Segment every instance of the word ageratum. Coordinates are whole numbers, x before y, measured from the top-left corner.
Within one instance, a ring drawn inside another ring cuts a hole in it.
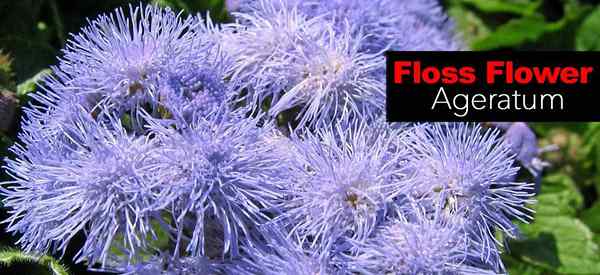
[[[510,144],[515,140],[497,130],[473,124],[435,123],[389,124],[383,120],[385,71],[383,52],[389,48],[400,50],[459,50],[462,44],[453,37],[452,25],[434,0],[327,1],[323,3],[291,0],[228,1],[236,22],[220,25],[201,15],[189,16],[152,6],[139,6],[99,16],[71,38],[51,75],[45,78],[26,109],[19,143],[11,147],[15,158],[6,160],[5,170],[13,179],[0,184],[5,207],[9,208],[8,230],[19,237],[19,245],[28,252],[63,254],[75,236],[85,237],[74,260],[94,269],[131,274],[494,274],[504,272],[499,244],[520,234],[513,220],[531,221],[534,184],[516,180],[520,167]]]
[[[550,93],[541,94],[535,93],[525,94],[514,91],[512,94],[508,93],[491,93],[487,92],[471,94],[465,93],[456,93],[449,96],[443,87],[440,87],[431,106],[431,111],[449,110],[455,117],[466,117],[472,110],[479,111],[485,110],[488,111],[499,110],[508,112],[518,110],[562,110],[565,108],[563,95],[559,93],[548,94]]]

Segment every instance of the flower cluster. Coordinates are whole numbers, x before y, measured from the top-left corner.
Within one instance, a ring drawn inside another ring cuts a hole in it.
[[[446,123],[392,124],[383,121],[385,76],[383,52],[388,49],[421,50],[450,50],[462,48],[452,31],[452,25],[433,0],[391,1],[334,0],[328,1],[258,0],[226,2],[236,21],[220,25],[200,15],[186,17],[167,9],[151,6],[139,6],[100,16],[70,38],[57,65],[32,96],[32,104],[26,108],[19,144],[12,147],[14,159],[7,159],[5,169],[12,179],[0,184],[5,206],[11,209],[7,229],[20,237],[19,243],[27,252],[65,252],[68,246],[79,245],[75,260],[95,269],[132,274],[492,274],[505,272],[500,256],[504,239],[520,237],[513,220],[530,221],[534,184],[516,181],[522,154],[516,154],[515,129],[504,138],[500,131],[475,124]],[[83,236],[83,244],[74,243],[75,236]]]

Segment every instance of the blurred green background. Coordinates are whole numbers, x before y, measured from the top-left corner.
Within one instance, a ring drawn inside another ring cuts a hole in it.
[[[537,203],[534,207],[537,212],[534,223],[520,225],[524,234],[523,240],[510,242],[510,252],[503,258],[510,274],[600,274],[600,201],[598,197],[600,190],[600,123],[544,123],[532,125],[542,145],[557,144],[561,150],[545,154],[544,159],[552,163],[552,167],[546,170]],[[596,1],[572,0],[443,0],[442,3],[456,23],[458,31],[468,46],[474,50],[510,49],[517,50],[600,50],[600,7]],[[0,91],[13,91],[18,101],[13,126],[4,130],[0,116],[0,158],[7,155],[6,149],[16,138],[20,113],[18,108],[27,102],[27,94],[35,89],[35,81],[48,72],[48,67],[54,64],[70,33],[78,31],[86,22],[86,18],[126,5],[129,1],[109,0],[99,1],[35,0],[10,1],[2,0],[0,4]],[[60,255],[39,256],[27,255],[14,249],[16,238],[4,232],[3,223],[0,235],[0,274],[86,274],[85,267],[69,261],[79,244],[76,239],[61,262],[55,259]],[[222,0],[155,0],[150,2],[191,13],[209,11],[212,17],[221,22],[228,19]],[[0,211],[0,218],[6,217],[6,208]]]

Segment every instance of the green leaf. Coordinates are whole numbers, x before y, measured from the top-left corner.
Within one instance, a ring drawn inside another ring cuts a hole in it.
[[[208,11],[210,14],[212,19],[218,21],[222,21],[226,19],[227,13],[225,9],[225,5],[223,0],[206,0],[202,1],[192,0],[153,0],[152,3],[159,6],[170,7],[174,9],[183,10],[190,13],[202,12]]]
[[[581,51],[596,50],[600,50],[600,7],[597,7],[593,12],[589,14],[582,24],[577,32],[576,41],[576,49]]]
[[[600,201],[596,201],[594,205],[590,208],[586,209],[585,211],[581,213],[580,218],[584,223],[589,226],[591,230],[595,232],[600,233]]]
[[[3,88],[11,90],[14,89],[14,82],[13,80],[14,74],[12,70],[12,59],[10,55],[6,53],[1,49],[0,50],[0,88]]]
[[[584,151],[586,159],[589,161],[589,169],[595,174],[591,177],[596,179],[595,180],[597,188],[597,191],[600,191],[600,123],[587,123],[588,127],[583,138],[584,142]]]
[[[547,176],[543,178],[541,186],[541,191],[537,198],[538,203],[534,206],[537,216],[547,215],[548,216],[572,216],[576,215],[577,211],[583,207],[583,198],[578,189],[575,183],[568,175],[555,173]]]
[[[543,274],[544,270],[534,265],[528,263],[509,256],[507,255],[503,255],[502,260],[507,267],[508,274],[531,275],[539,275]]]
[[[600,164],[600,123],[588,123],[588,128],[583,138],[584,140],[585,148],[584,148],[586,152],[591,159],[595,160],[596,163]]]
[[[455,20],[457,28],[460,33],[462,38],[468,43],[469,43],[475,40],[480,39],[489,35],[490,31],[489,27],[484,23],[482,19],[473,12],[463,6],[464,5],[456,4],[451,6],[448,10],[448,14]]]
[[[20,99],[24,99],[27,95],[29,93],[35,91],[38,82],[44,78],[46,76],[52,73],[53,72],[49,69],[45,69],[39,72],[31,78],[18,85],[17,86],[17,97]]]
[[[13,265],[20,264],[27,264],[31,263],[43,266],[47,268],[50,273],[48,274],[57,275],[67,275],[69,274],[66,267],[65,267],[57,260],[52,257],[44,255],[45,256],[38,256],[25,253],[15,249],[7,249],[0,251],[0,264],[8,267]]]
[[[531,16],[509,20],[511,21],[499,27],[490,35],[481,39],[474,41],[471,47],[475,50],[486,50],[499,48],[516,46],[528,42],[536,41],[539,38],[547,31],[548,25],[543,16],[537,14]]]
[[[521,226],[523,232],[526,237],[524,241],[513,241],[510,246],[512,255],[524,261],[537,266],[563,274],[596,274],[600,269],[600,251],[597,244],[593,240],[594,235],[586,225],[578,219],[564,216],[538,216],[533,224]]]
[[[494,13],[510,13],[520,15],[530,15],[534,13],[538,8],[543,1],[537,0],[533,1],[523,0],[460,0],[460,2],[467,4],[473,5],[478,9],[485,12]]]

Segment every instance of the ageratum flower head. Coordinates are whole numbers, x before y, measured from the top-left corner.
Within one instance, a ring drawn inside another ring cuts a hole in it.
[[[360,51],[365,36],[355,36],[349,31],[349,27],[342,31],[336,31],[331,22],[318,18],[309,19],[294,9],[279,9],[276,2],[260,1],[264,9],[258,12],[237,15],[244,24],[229,24],[230,33],[224,39],[231,53],[237,61],[232,72],[232,78],[243,84],[242,88],[246,89],[248,101],[256,109],[260,109],[265,102],[270,106],[269,113],[274,116],[286,111],[296,112],[298,124],[312,126],[325,125],[342,116],[350,116],[356,119],[373,119],[382,113],[384,98],[384,79],[380,77],[384,61],[383,56],[376,54],[368,54]]]
[[[129,14],[118,8],[113,14],[101,15],[82,29],[81,33],[72,36],[67,45],[59,66],[55,69],[68,77],[61,82],[68,82],[68,93],[74,93],[80,98],[81,104],[93,112],[98,105],[109,106],[116,112],[123,113],[127,112],[136,113],[143,107],[152,111],[158,116],[165,106],[164,101],[180,101],[184,99],[194,105],[217,102],[220,104],[228,93],[222,86],[222,72],[225,62],[218,52],[218,48],[215,44],[217,29],[208,18],[206,22],[201,18],[188,16],[184,18],[168,9],[164,9],[154,6],[129,7]]]
[[[501,230],[507,237],[518,238],[518,227],[512,223],[511,219],[515,218],[525,222],[531,219],[531,210],[526,207],[531,202],[533,184],[514,181],[514,176],[519,168],[515,166],[515,160],[509,145],[501,137],[499,131],[490,129],[482,129],[479,125],[465,124],[443,123],[422,125],[416,128],[414,140],[415,158],[411,161],[418,171],[417,182],[411,196],[419,200],[427,201],[426,205],[431,203],[434,209],[442,209],[449,215],[457,215],[463,217],[472,235],[472,239],[478,242],[482,252],[480,256],[497,268],[502,264],[494,255],[497,251],[494,235],[496,229]]]
[[[461,224],[449,219],[442,218],[439,211],[429,213],[419,206],[413,206],[412,213],[407,216],[400,216],[380,226],[375,235],[364,242],[353,242],[358,248],[358,254],[349,260],[348,267],[351,271],[363,274],[464,274],[473,269],[465,265],[470,252],[468,235],[462,230]]]
[[[303,275],[328,274],[337,274],[335,270],[319,257],[303,249],[291,238],[286,235],[277,224],[270,224],[260,228],[265,238],[264,243],[266,244],[258,247],[249,247],[245,249],[243,259],[238,263],[234,267],[231,274],[261,274],[268,275],[291,274]]]
[[[116,242],[132,259],[139,248],[145,248],[153,231],[149,221],[155,213],[155,198],[160,197],[161,187],[165,182],[155,173],[160,161],[155,150],[155,141],[147,138],[128,135],[117,118],[109,117],[102,121],[96,120],[82,108],[73,124],[62,125],[65,139],[47,140],[41,137],[28,139],[26,144],[14,146],[12,150],[18,158],[7,161],[6,169],[14,180],[3,183],[4,204],[11,208],[8,231],[22,234],[18,242],[26,251],[44,252],[51,250],[64,250],[77,233],[84,233],[86,239],[76,258],[92,264],[98,261],[104,264],[110,249]]]
[[[53,73],[46,76],[37,84],[40,90],[29,94],[30,99],[28,106],[23,107],[23,121],[21,124],[21,133],[19,133],[19,137],[24,144],[33,143],[41,144],[40,141],[44,140],[51,141],[57,139],[65,139],[64,132],[69,130],[62,125],[72,125],[77,120],[82,107],[79,99],[70,92],[70,87],[67,83],[72,79],[69,76],[56,69]]]
[[[224,79],[226,75],[226,71],[232,66],[232,59],[225,54],[219,46],[207,48],[197,56],[199,60],[189,64],[180,65],[178,68],[178,73],[165,78],[164,83],[159,90],[160,98],[160,107],[157,114],[164,118],[170,118],[177,115],[179,119],[190,121],[194,116],[201,115],[208,115],[220,107],[232,105],[233,87],[231,81],[227,82]],[[157,115],[155,111],[154,116]]]
[[[285,192],[287,199],[282,202],[282,217],[288,224],[292,235],[296,235],[300,243],[318,251],[327,251],[342,237],[362,241],[370,235],[394,198],[406,189],[409,181],[403,164],[408,155],[401,141],[400,132],[383,127],[371,127],[363,121],[344,122],[340,121],[328,128],[317,129],[314,133],[295,134],[291,137],[295,155],[287,167],[289,176]]]
[[[533,176],[539,179],[545,167],[549,166],[549,164],[541,159],[540,155],[545,152],[556,150],[556,146],[552,145],[541,148],[538,145],[538,141],[535,133],[525,122],[516,122],[512,123],[504,122],[496,122],[490,124],[493,126],[503,130],[504,132],[504,138],[510,145],[513,153],[522,166],[528,170]],[[539,182],[537,182],[536,189],[539,188]]]
[[[210,260],[205,257],[179,257],[175,258],[163,257],[154,257],[143,263],[127,266],[118,272],[125,275],[137,275],[141,274],[156,275],[175,275],[198,274],[227,274],[227,271],[233,270],[237,265],[228,264],[223,262]]]
[[[389,48],[395,50],[457,50],[462,48],[462,44],[456,38],[453,31],[453,23],[444,13],[438,2],[433,0],[408,0],[404,1],[390,0],[376,0],[372,1],[354,0],[311,1],[297,0],[275,0],[271,1],[255,0],[235,0],[227,2],[229,9],[238,10],[245,12],[264,12],[266,2],[280,9],[296,10],[310,18],[321,17],[332,23],[336,32],[343,33],[349,24],[352,35],[356,37],[362,34],[367,34],[366,42],[361,44],[361,51],[377,53]]]
[[[7,169],[15,180],[3,183],[7,205],[14,208],[9,230],[23,234],[20,243],[26,250],[43,252],[52,249],[64,250],[72,237],[83,231],[87,239],[77,258],[91,265],[101,261],[103,267],[112,258],[109,251],[120,250],[130,263],[140,257],[139,250],[147,248],[147,242],[156,236],[151,221],[165,227],[165,232],[170,230],[161,212],[170,200],[170,182],[162,175],[167,164],[157,152],[160,145],[152,135],[146,134],[148,120],[168,119],[176,115],[178,119],[192,118],[194,113],[208,113],[215,106],[223,105],[229,90],[223,79],[228,60],[213,42],[214,26],[197,18],[182,19],[171,11],[149,6],[130,8],[131,18],[127,18],[122,10],[118,9],[115,14],[101,16],[69,41],[64,57],[51,75],[42,81],[42,90],[32,94],[33,104],[25,109],[26,118],[22,126],[21,144],[12,148],[18,159],[8,162]],[[126,123],[126,113],[147,114],[147,117],[135,116]],[[132,87],[138,89],[135,93],[129,93]]]
[[[211,257],[236,256],[239,252],[238,246],[243,242],[251,242],[257,237],[255,227],[269,220],[269,213],[281,192],[276,184],[281,176],[282,164],[273,154],[274,148],[272,144],[265,141],[262,137],[269,135],[273,128],[267,124],[257,128],[258,118],[240,118],[222,109],[207,115],[196,115],[190,124],[185,121],[176,121],[172,124],[166,124],[162,121],[153,122],[149,128],[161,145],[161,162],[169,168],[161,171],[161,177],[170,183],[172,195],[170,199],[166,198],[164,202],[172,205],[171,215],[177,230],[174,237],[177,242],[177,247],[188,252],[192,256],[202,255]]]

